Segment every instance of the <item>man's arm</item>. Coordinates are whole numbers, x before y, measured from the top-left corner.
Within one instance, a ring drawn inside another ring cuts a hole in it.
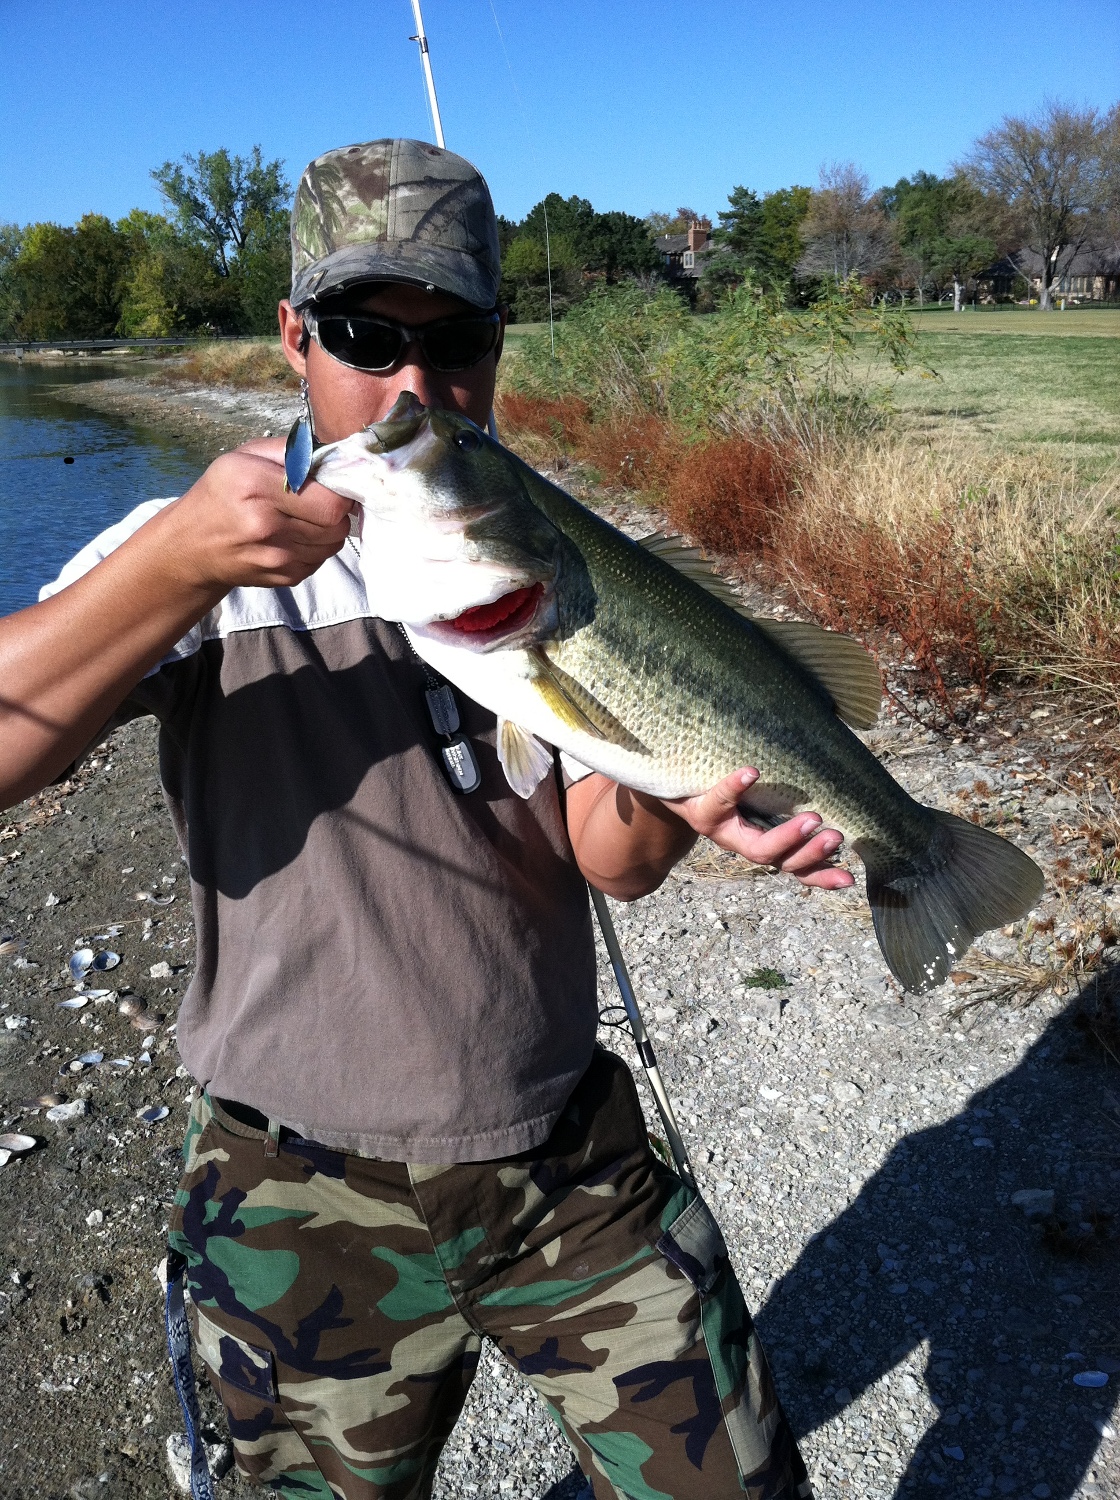
[[[184,496],[157,514],[114,552],[56,596],[0,620],[0,808],[12,805],[44,786],[89,745],[135,685],[169,649],[235,586],[284,586],[301,582],[342,546],[348,533],[349,502],[313,483],[296,495],[283,493],[283,442],[255,442],[218,459]]]
[[[569,835],[580,869],[590,883],[615,899],[634,900],[655,890],[702,833],[716,844],[755,863],[770,865],[794,875],[806,885],[835,889],[853,885],[851,874],[828,863],[843,841],[838,831],[823,828],[820,816],[806,812],[764,833],[751,826],[738,814],[738,804],[759,775],[756,770],[746,769],[733,773],[703,795],[666,801],[624,788],[596,773],[582,779],[567,789],[567,818]]]

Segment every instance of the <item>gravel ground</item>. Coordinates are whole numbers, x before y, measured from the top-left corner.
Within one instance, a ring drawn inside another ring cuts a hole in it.
[[[1120,1496],[1120,1455],[1114,1411],[1120,1368],[1118,1241],[1120,1098],[1116,865],[1093,831],[1116,817],[1093,775],[1093,726],[1066,719],[1050,734],[1045,712],[1006,698],[955,745],[889,715],[872,739],[896,776],[922,799],[1000,827],[1042,861],[1050,878],[1036,928],[991,934],[965,957],[956,982],[918,1001],[902,997],[880,959],[861,894],[812,892],[701,849],[653,897],[614,913],[701,1185],[719,1218],[819,1494],[877,1500],[906,1495],[1049,1497]],[[191,972],[192,936],[186,877],[158,792],[152,724],[121,729],[71,781],[0,817],[0,936],[20,943],[0,958],[0,1120],[37,1138],[37,1148],[0,1169],[0,1324],[6,1356],[0,1375],[0,1494],[7,1500],[139,1500],[171,1494],[165,1442],[182,1427],[167,1369],[156,1280],[190,1086],[174,1053],[174,1014]],[[530,1389],[489,1352],[440,1471],[438,1500],[477,1495],[572,1500],[571,1458]],[[66,962],[83,941],[123,958],[96,981],[109,992],[72,1011],[57,1006],[76,992]],[[85,1106],[80,1117],[55,1123],[26,1105],[49,1091]],[[230,1473],[218,1493],[240,1500],[255,1492]],[[1097,1369],[1110,1377],[1102,1389],[1075,1385],[1074,1374]],[[627,1037],[604,1027],[602,1040],[633,1060]],[[71,1073],[70,1061],[94,1050],[103,1063]],[[149,1126],[136,1113],[162,1104],[168,1117]],[[220,1409],[204,1390],[204,1412],[220,1431]],[[601,1003],[616,1003],[603,957]]]

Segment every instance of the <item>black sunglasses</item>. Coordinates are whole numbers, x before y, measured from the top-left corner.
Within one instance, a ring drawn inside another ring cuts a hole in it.
[[[442,372],[461,371],[477,365],[496,348],[501,325],[500,313],[494,312],[455,316],[412,327],[391,319],[365,314],[306,315],[312,334],[325,352],[347,366],[369,372],[383,373],[395,368],[410,344],[418,343],[430,368]]]

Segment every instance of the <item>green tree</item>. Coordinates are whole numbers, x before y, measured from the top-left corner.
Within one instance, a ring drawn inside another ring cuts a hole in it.
[[[21,304],[16,268],[24,244],[24,231],[15,223],[0,223],[0,340],[10,340],[16,336]]]
[[[954,311],[960,311],[966,286],[971,279],[990,265],[999,253],[1006,221],[1004,207],[960,174],[945,179],[923,171],[883,191],[879,196],[893,227],[897,243],[917,284],[920,298],[927,283],[938,290],[948,281],[954,288]]]
[[[598,213],[589,201],[574,195],[566,200],[554,192],[532,208],[519,227],[519,235],[527,235],[544,245],[546,215],[549,238],[562,234],[569,241],[576,264],[582,273],[602,276],[611,284],[622,276],[647,274],[659,268],[660,259],[645,222],[629,214],[616,211]]]
[[[810,189],[798,186],[776,190],[760,198],[753,190],[740,185],[731,191],[728,208],[719,214],[720,224],[712,236],[717,252],[708,258],[700,283],[706,300],[715,303],[730,290],[749,280],[777,289],[789,286],[803,250],[800,229],[807,215],[812,195]]]
[[[194,238],[186,238],[165,217],[134,209],[130,215],[118,222],[118,232],[127,237],[130,247],[129,267],[117,330],[124,336],[158,337],[184,333],[238,330],[241,320],[240,300],[241,284],[237,278],[221,276],[208,249]]]
[[[178,219],[181,231],[189,237],[196,237],[211,249],[221,275],[230,275],[233,258],[247,247],[252,234],[290,205],[291,187],[284,177],[280,159],[264,163],[260,146],[255,144],[248,158],[230,154],[225,148],[209,153],[186,154],[177,162],[168,161],[151,174]]]
[[[582,291],[580,272],[569,236],[562,232],[553,234],[550,230],[548,254],[544,243],[529,234],[520,234],[511,241],[503,257],[501,299],[509,304],[512,318],[520,323],[546,320],[550,314],[561,317],[580,298]],[[551,260],[551,295],[549,276]]]
[[[129,244],[104,215],[86,214],[74,228],[47,223],[34,224],[24,231],[22,248],[11,270],[18,304],[15,334],[26,339],[93,338],[112,336],[116,332],[128,272]]]

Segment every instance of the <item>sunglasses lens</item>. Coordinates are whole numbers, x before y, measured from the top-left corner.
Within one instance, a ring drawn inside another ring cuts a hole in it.
[[[434,369],[442,371],[462,370],[478,364],[495,346],[498,329],[497,322],[486,319],[464,319],[431,328],[421,335],[422,346],[429,362]]]
[[[319,342],[326,352],[347,365],[369,371],[389,370],[396,362],[404,347],[404,336],[401,330],[389,324],[364,319],[339,316],[321,318],[317,325]]]
[[[387,371],[395,365],[405,349],[408,333],[394,323],[356,316],[332,315],[319,318],[316,325],[319,343],[327,353],[348,366],[371,372]],[[496,345],[499,327],[497,317],[452,319],[416,331],[427,362],[436,370],[446,372],[467,369],[479,363]]]

